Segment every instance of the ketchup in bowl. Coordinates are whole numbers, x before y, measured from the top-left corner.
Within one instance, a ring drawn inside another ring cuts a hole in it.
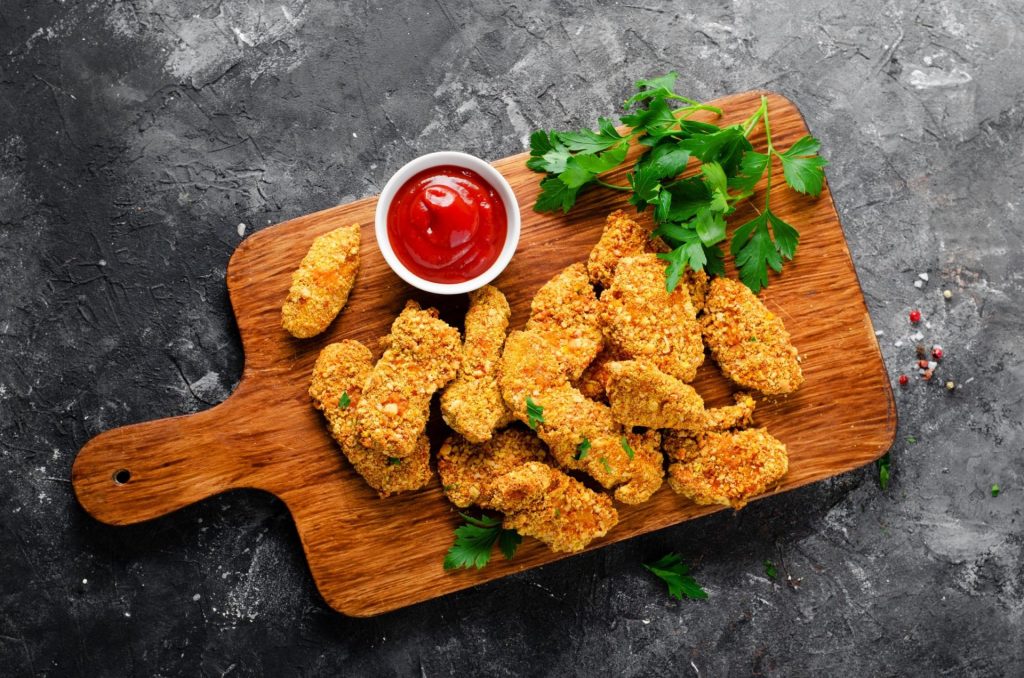
[[[508,228],[505,204],[495,188],[473,170],[452,165],[443,165],[430,168],[416,174],[403,184],[394,195],[387,212],[387,234],[389,243],[400,262],[414,274],[428,281],[439,283],[459,283],[473,279],[488,270],[499,257],[505,242]]]

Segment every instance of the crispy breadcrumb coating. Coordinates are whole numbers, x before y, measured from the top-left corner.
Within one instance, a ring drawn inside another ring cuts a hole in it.
[[[711,431],[722,431],[734,428],[746,428],[752,423],[755,401],[751,394],[746,392],[738,392],[734,395],[735,405],[706,409],[704,417],[704,429]]]
[[[613,416],[617,422],[626,426],[677,429],[699,432],[704,428],[705,409],[703,400],[693,387],[661,371],[648,361],[633,361],[608,362],[607,393]]]
[[[534,331],[547,340],[555,349],[555,353],[564,373],[572,380],[578,379],[584,370],[601,350],[604,340],[600,327],[599,308],[597,298],[587,276],[583,263],[577,263],[568,267],[556,275],[538,290],[531,304],[531,315],[525,330]]]
[[[710,280],[707,274],[704,270],[697,271],[687,268],[681,279],[681,284],[685,285],[690,294],[692,303],[697,314],[700,314],[704,309],[706,305],[706,299],[710,285]]]
[[[385,454],[396,457],[404,457],[414,452],[427,422],[432,394],[455,377],[461,361],[461,344],[459,332],[439,319],[436,309],[421,309],[415,301],[409,301],[392,326],[384,354],[374,367],[367,381],[363,396],[356,408],[361,444]]]
[[[298,268],[293,274],[291,286],[281,312],[283,328],[297,338],[309,338],[321,333],[328,327],[346,303],[359,267],[360,229],[358,224],[336,229],[316,238]]]
[[[442,446],[438,454],[438,471],[444,492],[450,501],[458,507],[464,508],[478,502],[482,496],[486,495],[491,482],[498,477],[530,461],[543,461],[548,454],[543,444],[533,433],[517,428],[509,428],[495,433],[491,439],[483,443],[472,443],[458,433],[449,437]]]
[[[700,504],[719,504],[739,510],[752,498],[763,493],[778,482],[788,470],[788,458],[786,446],[762,428],[725,432],[708,432],[695,441],[687,442],[676,435],[666,436],[664,450],[674,462],[669,465],[669,484],[674,491]]]
[[[608,215],[602,234],[598,242],[590,252],[586,266],[590,281],[605,288],[611,285],[616,266],[622,258],[650,252],[662,251],[664,247],[660,238],[651,239],[651,227],[640,223],[637,217],[629,215],[623,210],[617,210]]]
[[[315,407],[322,411],[328,423],[331,434],[358,474],[383,497],[424,487],[431,478],[429,442],[425,435],[420,435],[413,453],[400,460],[362,446],[358,440],[355,411],[362,396],[363,387],[372,369],[372,355],[370,350],[357,341],[348,340],[327,345],[320,353],[313,370],[309,393]],[[342,407],[343,401],[347,401],[347,406]]]
[[[574,384],[586,397],[594,400],[607,401],[606,387],[609,374],[606,366],[611,362],[625,359],[626,358],[607,343],[602,350],[586,369],[581,376]]]
[[[631,358],[648,360],[663,372],[686,382],[692,381],[705,356],[695,310],[685,285],[680,285],[670,294],[665,287],[665,263],[652,253],[623,259],[616,269],[612,285],[600,297],[603,328],[608,340],[617,350]]]
[[[724,375],[743,388],[753,389],[765,394],[786,394],[794,391],[804,382],[797,351],[781,319],[774,314],[742,283],[720,276],[712,281],[706,304],[706,310],[701,321],[704,340]]]
[[[465,317],[465,339],[462,351],[462,363],[457,378],[447,386],[441,397],[441,412],[446,423],[470,442],[483,442],[490,439],[494,431],[513,420],[501,396],[496,377],[498,365],[510,318],[510,307],[504,295],[495,287],[489,285],[469,293],[470,305]]]
[[[549,447],[552,456],[562,468],[584,471],[607,489],[637,481],[631,490],[624,490],[620,500],[638,502],[646,500],[660,485],[663,474],[661,455],[656,442],[653,450],[634,448],[634,458],[630,459],[622,444],[622,437],[633,440],[614,420],[609,406],[588,399],[577,389],[572,387],[560,369],[553,350],[541,336],[534,332],[520,331],[511,333],[506,341],[499,372],[499,384],[506,402],[518,420],[528,424],[527,398],[542,411],[542,421],[537,422],[537,434]],[[583,453],[580,447],[585,441],[590,445],[589,452]],[[650,479],[657,474],[657,485]]]
[[[546,544],[555,552],[576,552],[582,550],[594,539],[604,536],[618,521],[618,515],[609,496],[590,490],[578,481],[540,462],[528,462],[492,481],[485,506],[505,513],[503,524],[504,529],[513,529],[523,536],[531,536]]]

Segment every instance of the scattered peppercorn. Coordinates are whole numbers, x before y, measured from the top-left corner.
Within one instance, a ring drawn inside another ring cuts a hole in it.
[[[956,388],[956,384],[951,380],[945,383],[945,386],[947,390],[952,391]]]
[[[902,375],[899,375],[898,381],[901,386],[905,386],[907,385],[909,381],[909,377],[905,374],[900,374]]]
[[[938,345],[934,345],[931,352],[933,358],[936,360],[942,360],[944,353],[942,347]]]
[[[921,344],[918,344],[915,349],[918,360],[926,359],[927,355],[925,346]]]
[[[920,322],[921,318],[921,313],[919,310],[915,309],[910,311],[909,315],[909,319],[912,324],[916,324]]]
[[[928,381],[931,379],[933,375],[933,371],[930,369],[923,371],[922,378],[923,380]]]
[[[924,370],[926,370],[929,368],[929,364],[927,360],[922,359],[918,361],[918,367]]]
[[[943,296],[946,300],[951,299],[953,295],[951,291],[947,289],[943,291]]]

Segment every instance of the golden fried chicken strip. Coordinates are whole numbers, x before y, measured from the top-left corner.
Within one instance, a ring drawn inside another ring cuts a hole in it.
[[[608,362],[607,368],[609,375],[607,386],[608,397],[614,420],[626,426],[639,426],[659,429],[663,428],[686,430],[696,432],[703,430],[705,423],[705,410],[703,400],[694,388],[673,377],[662,372],[648,361],[633,361]]]
[[[803,381],[798,354],[781,319],[774,314],[742,283],[720,276],[712,281],[701,323],[704,340],[724,375],[743,388],[753,389],[765,394],[784,394],[794,392]]]
[[[788,470],[788,457],[785,445],[762,428],[723,432],[708,432],[695,441],[676,434],[667,435],[663,448],[673,462],[669,467],[669,485],[676,492],[700,504],[719,504],[739,510],[752,498],[764,492],[778,482]]]
[[[465,317],[465,339],[462,351],[462,362],[457,378],[447,386],[441,397],[441,412],[446,423],[470,442],[483,442],[490,439],[494,431],[513,420],[501,396],[496,377],[498,365],[511,313],[506,297],[495,287],[489,285],[469,293],[470,305]]]
[[[743,428],[751,425],[756,402],[749,392],[739,392],[734,395],[735,405],[706,409],[704,416],[704,429],[708,431],[722,431],[734,428]]]
[[[542,286],[531,303],[531,315],[525,330],[536,332],[555,348],[557,358],[564,373],[572,380],[577,380],[602,348],[604,341],[600,327],[599,308],[597,298],[587,276],[583,262],[567,267]]]
[[[415,301],[409,301],[402,312],[393,323],[384,354],[374,367],[366,383],[362,398],[356,408],[361,444],[387,455],[401,458],[412,454],[426,425],[432,395],[456,376],[461,360],[461,344],[459,332],[439,319],[436,309],[422,309]]]
[[[586,369],[578,380],[573,384],[586,397],[594,400],[607,401],[606,387],[609,376],[607,367],[610,362],[627,359],[611,346],[607,344]]]
[[[309,338],[321,333],[328,327],[346,303],[359,267],[360,229],[358,224],[336,229],[316,238],[298,268],[293,274],[291,286],[281,312],[283,328],[297,338]]]
[[[590,490],[578,481],[542,463],[533,461],[526,463],[501,476],[492,482],[485,506],[505,513],[503,528],[516,530],[521,535],[535,537],[556,552],[578,552],[595,539],[604,536],[618,521],[618,515],[609,496]]]
[[[696,313],[700,313],[705,309],[706,303],[706,299],[710,285],[710,280],[706,272],[702,270],[697,271],[687,268],[682,277],[680,282],[685,285],[690,294],[693,305]]]
[[[372,371],[372,355],[370,350],[357,341],[348,340],[327,345],[320,353],[314,367],[309,392],[315,407],[324,413],[332,436],[356,471],[382,498],[397,493],[419,489],[427,484],[431,478],[429,442],[425,435],[420,435],[413,453],[401,459],[368,449],[359,443],[356,425],[355,409],[362,396],[363,386]]]
[[[651,239],[651,227],[640,223],[638,219],[628,214],[623,210],[617,210],[608,215],[602,234],[598,242],[590,252],[586,266],[590,281],[605,288],[611,285],[615,269],[619,261],[625,257],[664,250],[664,244],[659,238]]]
[[[517,428],[509,428],[495,433],[493,437],[483,443],[472,443],[462,436],[457,434],[449,437],[442,446],[438,454],[438,470],[444,492],[450,501],[458,507],[464,508],[476,503],[489,492],[490,484],[498,477],[530,461],[541,461],[548,455],[545,446],[533,433]]]
[[[611,287],[604,291],[600,298],[603,329],[607,338],[614,348],[630,358],[648,360],[663,372],[686,382],[692,381],[704,358],[704,350],[694,307],[685,285],[679,285],[671,294],[665,290],[665,263],[652,253],[622,259],[617,267]]]
[[[538,436],[547,443],[553,458],[564,468],[584,471],[607,489],[636,482],[631,489],[615,495],[622,501],[642,502],[646,500],[660,486],[663,475],[662,458],[656,442],[650,451],[648,445],[634,446],[632,457],[626,450],[622,440],[642,442],[630,433],[624,433],[614,420],[609,406],[587,399],[578,389],[572,387],[561,370],[553,350],[540,335],[529,331],[512,332],[506,341],[499,372],[499,383],[504,398],[516,418],[529,425],[530,419],[527,400],[542,411],[542,421],[535,422]]]

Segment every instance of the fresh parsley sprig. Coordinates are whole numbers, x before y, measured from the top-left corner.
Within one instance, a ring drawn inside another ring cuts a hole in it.
[[[448,551],[444,560],[444,569],[471,568],[481,569],[489,562],[493,546],[497,542],[500,550],[507,559],[512,559],[523,538],[514,530],[501,529],[501,520],[485,515],[478,519],[460,512],[459,515],[465,520],[465,524],[455,529],[455,542]]]
[[[673,89],[678,76],[676,72],[636,82],[637,93],[625,101],[621,122],[630,129],[621,135],[609,119],[600,117],[597,131],[583,130],[573,132],[537,131],[531,137],[530,169],[545,173],[535,211],[571,210],[580,192],[591,185],[629,192],[629,201],[641,211],[652,205],[657,226],[653,235],[662,237],[672,251],[658,255],[666,261],[666,289],[673,290],[687,269],[724,274],[724,256],[720,245],[726,240],[726,218],[736,210],[738,204],[751,198],[759,181],[767,174],[764,209],[734,232],[729,245],[742,281],[756,292],[768,284],[768,268],[781,273],[783,261],[793,259],[799,240],[798,232],[770,209],[773,160],[780,161],[785,182],[795,191],[817,197],[822,191],[824,159],[817,155],[821,143],[807,135],[783,152],[776,150],[772,140],[767,98],[763,96],[759,107],[744,123],[725,127],[689,119],[697,111],[709,111],[721,116],[722,110],[676,93]],[[599,176],[623,164],[633,141],[647,148],[627,174],[628,185],[609,184]],[[767,153],[755,152],[749,138],[762,122],[767,145]],[[692,159],[699,172],[691,177],[679,178]]]
[[[543,407],[534,402],[531,396],[527,396],[526,400],[528,425],[531,429],[536,430],[538,424],[543,424],[544,422]]]
[[[657,576],[667,584],[670,595],[680,600],[685,597],[691,599],[708,599],[708,594],[696,581],[693,577],[688,575],[689,567],[682,562],[681,556],[677,553],[671,552],[651,564],[644,564],[645,568]]]

